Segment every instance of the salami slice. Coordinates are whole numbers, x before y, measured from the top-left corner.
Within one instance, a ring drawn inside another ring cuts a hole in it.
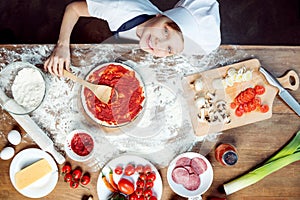
[[[196,174],[200,175],[206,171],[207,169],[207,165],[205,161],[202,158],[196,157],[192,159],[191,162],[191,166],[194,170]]]
[[[184,166],[184,168],[188,170],[189,174],[191,174],[195,173],[193,168],[190,166]]]
[[[199,175],[195,174],[190,174],[189,176],[189,180],[187,182],[183,183],[183,186],[188,190],[193,191],[198,189],[200,185],[201,181]]]
[[[188,170],[183,167],[177,167],[173,169],[172,173],[172,177],[173,181],[179,184],[183,184],[189,181],[189,174]]]
[[[176,167],[181,166],[185,167],[183,166],[189,166],[191,161],[191,159],[186,157],[183,157],[179,159],[176,161]]]

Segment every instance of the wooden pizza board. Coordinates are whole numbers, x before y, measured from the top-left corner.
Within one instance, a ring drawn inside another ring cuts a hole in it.
[[[246,61],[245,61],[222,67],[198,73],[187,76],[183,78],[183,87],[185,91],[188,103],[190,106],[190,111],[192,123],[194,128],[195,134],[199,136],[222,131],[237,127],[271,118],[272,114],[272,108],[274,99],[278,92],[278,89],[268,83],[263,74],[259,73],[259,68],[261,65],[258,59],[251,59]],[[231,121],[228,123],[212,123],[200,121],[198,117],[199,111],[195,104],[195,96],[199,95],[199,93],[205,93],[207,92],[214,93],[216,97],[215,102],[225,100],[226,104],[226,109]],[[262,104],[267,104],[270,108],[268,112],[264,113],[256,111],[245,113],[240,117],[236,116],[235,109],[230,109],[230,104],[240,92],[250,87],[254,89],[255,85],[263,85],[265,88],[265,94],[257,96],[262,100]],[[235,83],[233,86],[225,88],[216,88],[213,80],[222,78],[226,76],[228,69],[233,68],[237,70],[244,67],[248,70],[252,70],[252,80]],[[296,72],[292,70],[282,78],[278,78],[279,82],[285,87],[293,90],[297,90],[299,83],[299,78]],[[203,89],[198,93],[194,88],[194,81],[199,78],[200,78],[203,84]],[[289,77],[292,76],[296,79],[296,84],[292,85],[289,82]]]

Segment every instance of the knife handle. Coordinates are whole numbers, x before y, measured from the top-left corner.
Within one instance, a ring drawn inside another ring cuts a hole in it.
[[[277,78],[277,79],[284,88],[289,89],[295,91],[299,88],[299,77],[297,73],[293,70],[289,70],[285,75],[279,78]]]

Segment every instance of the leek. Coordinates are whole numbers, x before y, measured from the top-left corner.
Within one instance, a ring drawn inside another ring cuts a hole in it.
[[[296,161],[300,161],[300,131],[297,132],[297,133],[291,141],[281,150],[275,155],[268,160],[261,166],[240,177],[233,180],[223,185],[226,195],[228,195],[238,191],[255,183],[261,180],[270,174]]]

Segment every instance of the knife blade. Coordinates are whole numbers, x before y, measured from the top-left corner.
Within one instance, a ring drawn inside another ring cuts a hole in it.
[[[49,138],[43,130],[33,121],[29,115],[18,115],[10,113],[9,113],[16,121],[27,133],[33,140],[41,149],[50,153],[54,158],[57,162],[59,164],[63,164],[65,161],[65,157],[64,157],[55,149],[53,141]],[[13,108],[16,109],[23,109],[15,100],[10,98],[6,96],[6,95],[1,88],[0,91],[0,103],[4,110],[5,109]]]
[[[269,84],[270,84],[274,86],[279,89],[278,95],[282,98],[281,99],[285,101],[289,107],[293,109],[297,114],[299,117],[300,115],[300,106],[296,99],[282,86],[279,82],[271,73],[261,66],[260,66],[259,70],[265,77]]]

